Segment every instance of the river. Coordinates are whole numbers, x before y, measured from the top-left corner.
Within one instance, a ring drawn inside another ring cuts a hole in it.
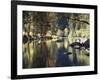
[[[89,53],[90,55],[89,51],[88,53],[86,49],[75,49],[69,46],[69,41],[66,39],[64,39],[64,41],[47,40],[36,40],[30,41],[25,44],[23,44],[23,57],[22,59],[24,60],[22,60],[24,70],[26,68],[40,68],[55,67],[63,67],[72,66],[70,67],[75,66],[86,66],[90,64],[90,57]]]

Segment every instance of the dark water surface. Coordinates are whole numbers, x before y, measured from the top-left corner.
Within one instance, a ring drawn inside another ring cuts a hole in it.
[[[85,66],[90,64],[90,60],[88,59],[90,59],[89,52],[86,51],[86,49],[75,49],[69,46],[69,42],[66,38],[64,41],[47,40],[34,40],[30,42],[28,42],[25,44],[23,44],[23,68],[38,68],[53,67],[60,67],[75,66]]]

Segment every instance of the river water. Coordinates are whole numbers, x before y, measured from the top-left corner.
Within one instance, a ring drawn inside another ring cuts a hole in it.
[[[25,44],[23,44],[23,66],[24,70],[26,68],[39,68],[54,67],[60,67],[75,66],[86,66],[90,64],[90,59],[89,52],[85,51],[87,50],[83,48],[84,49],[75,49],[69,46],[69,41],[66,39],[63,40],[65,41],[46,40],[36,40],[30,41]]]

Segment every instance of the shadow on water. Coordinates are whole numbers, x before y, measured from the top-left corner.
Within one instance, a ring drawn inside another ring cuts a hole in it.
[[[58,42],[50,40],[34,40],[34,41],[24,44],[23,45],[23,68],[37,68],[52,67],[58,67],[73,66],[78,66],[89,65],[89,63],[87,63],[87,60],[89,60],[89,55],[87,58],[86,55],[83,54],[85,53],[81,53],[83,52],[79,49],[70,48],[69,43],[68,45],[68,41],[66,41],[66,44],[64,41]],[[84,61],[84,65],[83,63]]]
[[[78,66],[79,64],[77,58],[77,53],[76,52],[77,50],[73,49],[73,66]],[[78,50],[78,51],[79,51],[80,50]],[[79,54],[79,53],[78,52],[78,54]]]
[[[65,46],[60,47],[57,51],[56,58],[57,56],[56,62],[56,66],[59,67],[70,66],[71,64],[71,62],[67,54],[68,50],[63,47]]]

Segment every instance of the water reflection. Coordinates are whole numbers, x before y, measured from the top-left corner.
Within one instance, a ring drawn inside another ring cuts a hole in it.
[[[69,46],[69,42],[66,37],[65,39],[64,37],[63,41],[46,40],[34,40],[30,42],[28,42],[25,44],[23,44],[23,68],[37,68],[52,67],[58,67],[73,66],[82,66],[89,65],[90,61],[89,62],[89,55],[87,56],[86,54],[90,54],[88,53],[87,53],[86,49],[76,49]]]

